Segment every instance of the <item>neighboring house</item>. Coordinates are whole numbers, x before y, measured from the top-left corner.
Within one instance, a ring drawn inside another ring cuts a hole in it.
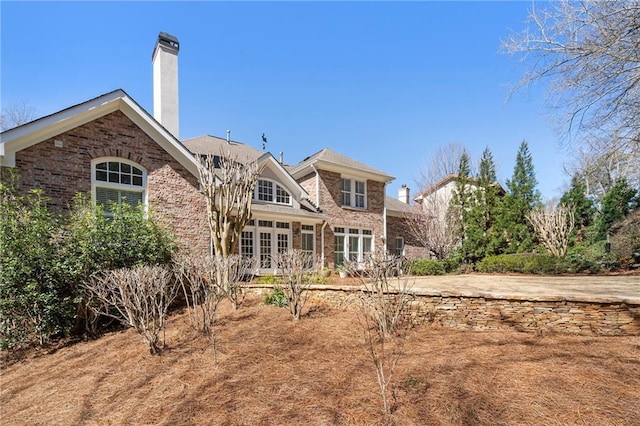
[[[204,199],[199,190],[196,156],[208,154],[227,156],[242,162],[257,161],[264,167],[254,193],[252,219],[242,232],[238,251],[245,256],[256,256],[262,273],[275,272],[274,255],[291,248],[299,249],[314,255],[324,266],[333,267],[347,259],[362,261],[368,253],[385,250],[392,254],[406,254],[406,243],[412,241],[401,221],[409,203],[408,188],[403,195],[404,203],[385,196],[386,186],[394,177],[326,148],[294,165],[284,165],[270,154],[232,140],[210,136],[203,136],[179,141],[178,136],[177,39],[161,32],[153,54],[154,86],[154,118],[122,90],[117,90],[7,131],[0,134],[0,168],[14,168],[19,171],[22,191],[41,187],[55,212],[62,213],[68,210],[76,193],[90,193],[94,202],[104,204],[109,202],[149,205],[172,229],[180,243],[197,253],[210,253],[211,246]]]

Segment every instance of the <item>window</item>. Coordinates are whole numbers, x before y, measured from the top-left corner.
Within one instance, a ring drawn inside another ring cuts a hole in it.
[[[291,205],[291,196],[283,187],[272,181],[264,179],[260,179],[257,184],[254,199],[261,201],[272,203]]]
[[[366,183],[363,181],[359,181],[347,178],[342,178],[341,183],[342,205],[345,206],[366,209]]]
[[[253,232],[249,231],[243,231],[241,235],[241,253],[242,257],[248,259],[253,258],[254,254],[253,236]]]
[[[363,262],[372,253],[373,247],[373,235],[371,230],[352,228],[345,228],[339,227],[334,229],[334,261],[336,266],[342,264],[347,259],[350,261]]]
[[[245,258],[255,258],[258,262],[259,267],[262,273],[273,273],[273,270],[276,266],[275,255],[285,252],[291,248],[292,234],[292,227],[290,222],[285,222],[261,219],[256,218],[249,221],[241,234],[240,243],[240,254]]]
[[[396,237],[395,244],[395,255],[398,256],[403,256],[404,250],[404,238],[402,237]]]
[[[105,158],[92,161],[92,183],[94,200],[96,204],[104,207],[106,215],[110,215],[110,207],[112,203],[119,205],[126,204],[133,206],[145,203],[146,175],[146,171],[142,168],[134,163],[124,159],[114,158],[103,159]]]
[[[305,268],[312,268],[315,262],[314,259],[314,225],[302,225],[301,242],[301,249],[304,254],[308,257],[309,261]]]

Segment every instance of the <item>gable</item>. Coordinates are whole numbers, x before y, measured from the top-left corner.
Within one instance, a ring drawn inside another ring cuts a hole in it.
[[[122,113],[150,138],[184,167],[192,174],[197,177],[197,169],[195,161],[190,152],[175,138],[122,90],[117,90],[93,99],[4,132],[0,134],[0,165],[7,167],[16,167],[16,153],[52,138],[118,111]]]

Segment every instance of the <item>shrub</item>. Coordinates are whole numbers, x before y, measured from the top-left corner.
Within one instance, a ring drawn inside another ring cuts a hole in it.
[[[410,273],[414,275],[424,276],[425,275],[444,275],[446,272],[446,268],[445,263],[446,262],[432,259],[416,259],[411,266]]]
[[[33,190],[23,195],[18,195],[14,179],[9,178],[0,184],[0,346],[4,349],[13,349],[36,343],[45,344],[53,335],[63,335],[69,332],[74,323],[75,307],[75,298],[72,291],[61,277],[63,259],[58,250],[60,227],[58,219],[51,214],[47,208],[47,199],[43,195],[41,190]]]
[[[476,268],[479,272],[492,273],[518,273],[541,274],[555,274],[564,272],[566,268],[563,260],[554,256],[543,254],[526,254],[505,254],[492,256],[488,256],[476,264]]]
[[[282,279],[279,277],[275,275],[261,275],[263,276],[259,276],[256,280],[256,283],[260,284],[273,285],[277,285],[282,284]]]
[[[288,306],[288,301],[286,296],[282,288],[277,286],[271,291],[265,295],[264,299],[264,303],[269,305],[273,305],[279,307],[284,307]]]
[[[619,263],[624,266],[631,266],[640,263],[640,209],[637,209],[629,215],[622,221],[614,225],[610,230],[614,233],[611,238],[611,252]]]

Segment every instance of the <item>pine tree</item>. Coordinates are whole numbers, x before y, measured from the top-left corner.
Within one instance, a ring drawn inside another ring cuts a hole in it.
[[[456,215],[459,219],[457,233],[460,238],[463,257],[464,261],[469,261],[469,257],[465,250],[466,246],[467,233],[469,224],[469,214],[473,201],[473,193],[470,185],[471,173],[470,159],[466,150],[461,154],[455,186],[450,203],[450,209],[449,214]]]
[[[587,191],[585,182],[578,175],[574,175],[571,180],[571,184],[569,190],[562,195],[559,203],[567,206],[573,209],[575,220],[575,228],[572,234],[572,239],[582,240],[588,227],[594,223],[595,207],[593,200],[587,197]]]
[[[499,187],[496,181],[496,169],[492,153],[488,147],[484,151],[480,161],[479,168],[472,199],[472,205],[469,211],[468,218],[466,246],[465,251],[468,255],[471,261],[476,262],[488,255],[497,254],[497,248],[495,243],[496,235],[495,222],[499,204]]]
[[[519,147],[512,178],[506,181],[508,191],[503,203],[501,228],[506,236],[506,253],[520,253],[529,251],[534,248],[536,240],[535,232],[526,215],[536,207],[541,205],[541,194],[536,188],[537,184],[532,157],[529,151],[527,142],[523,140]]]
[[[601,201],[601,213],[597,221],[597,225],[598,235],[600,239],[605,239],[610,228],[615,222],[624,218],[631,212],[633,208],[637,207],[634,199],[637,191],[629,186],[626,179],[622,178],[616,182],[612,188],[604,195]]]

